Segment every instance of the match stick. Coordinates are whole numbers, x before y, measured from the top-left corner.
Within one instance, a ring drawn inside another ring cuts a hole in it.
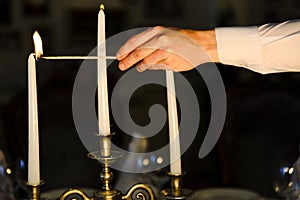
[[[52,60],[86,60],[84,59],[91,60],[104,59],[108,59],[112,60],[116,59],[116,56],[42,56],[37,59]]]

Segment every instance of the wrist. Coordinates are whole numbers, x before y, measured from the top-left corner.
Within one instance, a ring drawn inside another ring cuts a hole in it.
[[[211,59],[212,62],[219,62],[216,37],[215,30],[206,30],[202,31],[190,30],[182,30],[181,32],[191,38],[202,47]]]

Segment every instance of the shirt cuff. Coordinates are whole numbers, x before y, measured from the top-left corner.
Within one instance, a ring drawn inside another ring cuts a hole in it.
[[[216,35],[217,45],[218,54],[220,62],[224,64],[244,67],[257,72],[260,72],[264,69],[260,69],[262,65],[261,64],[261,48],[258,34],[258,30],[257,26],[253,26],[249,27],[233,27],[215,28]]]

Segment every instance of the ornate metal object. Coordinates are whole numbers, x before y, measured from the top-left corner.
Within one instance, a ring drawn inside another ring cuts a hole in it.
[[[43,199],[45,198],[41,198],[40,195],[40,189],[42,185],[44,185],[45,182],[42,179],[40,183],[41,184],[36,185],[32,185],[26,184],[26,185],[28,189],[28,200],[38,200]]]
[[[161,195],[166,199],[171,200],[177,199],[176,200],[186,199],[192,196],[193,195],[193,191],[183,188],[182,187],[182,176],[186,173],[182,174],[170,174],[169,172],[170,180],[171,178],[170,183],[171,188],[167,189],[161,191]]]
[[[94,192],[93,197],[88,197],[82,190],[78,189],[70,189],[65,192],[61,195],[60,200],[76,200],[79,198],[83,200],[154,200],[154,194],[152,190],[148,185],[144,184],[137,184],[130,188],[126,195],[122,195],[120,191],[112,189],[111,182],[113,178],[113,173],[109,167],[109,165],[115,161],[123,155],[119,152],[115,151],[111,151],[110,146],[111,138],[113,134],[106,136],[98,135],[100,138],[101,150],[96,152],[92,152],[88,154],[88,157],[102,163],[102,170],[100,174],[100,179],[102,184],[101,186],[101,190]]]

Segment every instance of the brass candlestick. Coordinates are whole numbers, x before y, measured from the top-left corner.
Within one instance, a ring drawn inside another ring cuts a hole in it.
[[[89,158],[96,160],[102,164],[102,170],[100,174],[100,178],[102,185],[99,191],[94,192],[93,197],[88,197],[82,190],[78,189],[70,189],[65,192],[61,195],[60,200],[72,199],[76,199],[77,196],[84,200],[127,200],[138,199],[143,198],[143,200],[154,200],[154,194],[152,190],[148,185],[144,184],[135,184],[124,196],[119,190],[112,189],[111,182],[113,178],[113,173],[109,166],[111,164],[121,157],[122,157],[122,153],[117,151],[111,151],[111,137],[114,135],[112,134],[106,136],[98,135],[100,140],[100,144],[101,148],[100,151],[92,152],[88,154]]]
[[[43,199],[45,200],[45,198],[41,198],[40,196],[41,192],[40,193],[41,189],[41,186],[44,185],[45,182],[43,181],[41,181],[40,184],[34,185],[30,185],[27,183],[26,185],[28,189],[28,198],[26,199],[31,200],[39,200]]]
[[[168,189],[163,190],[161,191],[161,195],[166,199],[170,200],[179,199],[186,199],[192,196],[193,195],[193,191],[183,188],[182,187],[182,176],[186,174],[185,173],[181,174],[173,174],[169,173],[168,175],[170,176],[170,186],[172,186]]]
[[[102,183],[101,190],[94,193],[94,200],[118,200],[122,199],[122,195],[120,191],[112,189],[111,182],[113,178],[113,173],[109,167],[109,163],[110,164],[114,162],[123,155],[119,152],[107,151],[107,149],[103,149],[101,153],[97,152],[90,153],[88,156],[93,159],[95,159],[104,163],[102,166],[102,170],[100,174],[100,179]],[[103,147],[107,148],[108,145],[109,147],[108,141],[104,139],[103,141],[104,145],[106,142],[106,146]]]

